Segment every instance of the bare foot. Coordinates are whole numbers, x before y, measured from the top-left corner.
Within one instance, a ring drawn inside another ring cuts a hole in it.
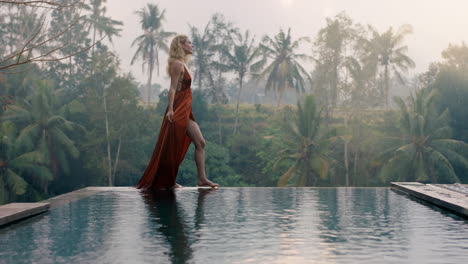
[[[202,180],[199,180],[197,183],[198,186],[205,186],[215,188],[219,186],[219,184],[211,182],[210,180],[206,179]]]

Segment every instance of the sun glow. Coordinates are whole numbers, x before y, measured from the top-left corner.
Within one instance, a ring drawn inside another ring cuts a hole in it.
[[[287,8],[292,6],[294,2],[294,0],[281,0],[282,5],[285,7],[287,7]]]

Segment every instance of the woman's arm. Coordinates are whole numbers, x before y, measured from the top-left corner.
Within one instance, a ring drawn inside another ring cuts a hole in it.
[[[171,64],[170,68],[170,72],[171,82],[168,94],[168,110],[166,116],[167,116],[169,121],[172,122],[173,114],[174,114],[173,109],[173,105],[176,91],[180,88],[181,82],[183,78],[184,70],[184,66],[182,62],[178,61],[173,61]]]

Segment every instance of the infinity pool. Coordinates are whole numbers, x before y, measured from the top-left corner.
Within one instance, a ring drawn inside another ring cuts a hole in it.
[[[385,188],[224,188],[213,190],[185,188],[172,192],[145,195],[136,190],[102,192],[51,210],[46,213],[19,223],[0,229],[0,263],[330,263],[465,263],[468,258],[468,221],[416,201]]]

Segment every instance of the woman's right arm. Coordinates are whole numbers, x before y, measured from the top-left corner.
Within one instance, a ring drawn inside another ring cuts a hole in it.
[[[174,61],[171,63],[170,70],[170,74],[171,82],[168,94],[168,110],[166,115],[169,121],[172,122],[173,114],[174,114],[173,107],[174,100],[175,96],[175,94],[181,83],[183,76],[184,72],[184,66],[182,62],[178,61]]]

